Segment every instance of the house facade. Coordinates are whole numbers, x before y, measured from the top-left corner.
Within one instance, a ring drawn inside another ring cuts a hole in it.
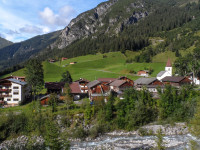
[[[171,85],[177,87],[179,87],[183,85],[187,85],[191,84],[191,80],[187,77],[180,77],[174,76],[176,77],[166,77],[162,79],[162,82],[166,85]]]
[[[88,93],[88,89],[87,84],[91,81],[89,81],[85,79],[80,78],[80,79],[73,82],[78,82],[81,90],[81,93],[85,93],[86,95]]]
[[[47,82],[45,83],[45,87],[47,90],[47,94],[55,93],[59,94],[63,93],[63,89],[65,85],[65,83],[63,82]]]
[[[0,101],[4,103],[4,105],[9,106],[16,106],[25,101],[28,97],[30,93],[30,89],[28,85],[25,81],[18,80],[16,79],[11,78],[9,79],[4,79],[0,80]]]
[[[138,71],[137,75],[139,76],[148,77],[149,75],[149,71],[147,70],[142,70]]]
[[[87,84],[88,90],[89,99],[92,101],[97,100],[102,100],[102,99],[106,101],[107,101],[108,98],[110,94],[110,86],[101,82],[97,80],[93,81]]]
[[[145,88],[150,92],[154,94],[158,93],[157,87],[158,88],[162,88],[162,89],[164,88],[164,84],[162,82],[155,78],[140,78],[136,80],[134,84],[137,91],[138,90],[143,90]]]
[[[130,83],[126,81],[122,80],[115,80],[114,82],[110,83],[110,89],[114,91],[114,92],[118,92],[121,91],[122,92],[127,89],[132,87],[134,86]]]

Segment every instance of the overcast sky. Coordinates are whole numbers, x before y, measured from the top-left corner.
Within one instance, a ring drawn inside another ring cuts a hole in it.
[[[71,19],[75,17],[79,14],[95,7],[100,3],[107,0],[0,0],[0,36],[4,38],[13,42],[17,42],[25,40],[37,35],[48,33],[57,30],[62,29],[67,26]]]

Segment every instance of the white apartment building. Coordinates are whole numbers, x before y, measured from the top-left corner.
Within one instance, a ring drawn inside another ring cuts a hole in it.
[[[30,90],[26,82],[24,81],[19,80],[12,78],[8,78],[0,80],[0,99],[1,103],[5,104],[7,106],[14,106],[18,105],[22,102],[24,102],[29,94]]]

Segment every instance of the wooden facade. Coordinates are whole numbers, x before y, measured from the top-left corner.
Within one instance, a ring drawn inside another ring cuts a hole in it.
[[[141,70],[139,71],[138,71],[137,75],[139,76],[143,76],[148,77],[149,73],[149,71],[147,70]]]
[[[110,94],[110,86],[99,82],[100,83],[98,83],[95,85],[91,87],[87,87],[89,88],[88,94],[89,96],[89,98],[91,101],[96,100],[103,100],[101,99],[107,100],[107,98]]]
[[[187,77],[167,77],[162,80],[164,84],[165,85],[169,85],[179,87],[183,85],[187,85],[191,84],[191,80]]]
[[[117,79],[119,80],[121,80],[125,81],[129,83],[133,86],[134,85],[134,81],[124,76],[119,78]]]

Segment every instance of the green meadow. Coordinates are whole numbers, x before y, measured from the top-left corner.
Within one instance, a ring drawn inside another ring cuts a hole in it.
[[[53,82],[60,81],[62,73],[67,70],[71,73],[73,80],[76,80],[80,78],[84,78],[92,81],[93,80],[100,78],[116,78],[120,76],[126,76],[134,80],[140,77],[136,76],[138,75],[132,74],[129,72],[137,72],[137,71],[150,68],[153,69],[152,77],[154,77],[162,70],[164,70],[167,58],[162,62],[162,61],[155,62],[151,63],[131,63],[129,64],[125,63],[127,58],[134,58],[134,57],[139,54],[137,52],[133,52],[127,51],[125,55],[119,52],[113,52],[102,54],[90,55],[77,57],[62,61],[59,61],[54,63],[50,63],[47,61],[43,62],[44,72],[44,78],[45,82]],[[22,69],[12,73],[12,75],[23,76],[24,74],[24,69]],[[70,65],[70,62],[77,62],[76,64]],[[5,75],[7,76],[11,75],[10,73],[9,75]]]

